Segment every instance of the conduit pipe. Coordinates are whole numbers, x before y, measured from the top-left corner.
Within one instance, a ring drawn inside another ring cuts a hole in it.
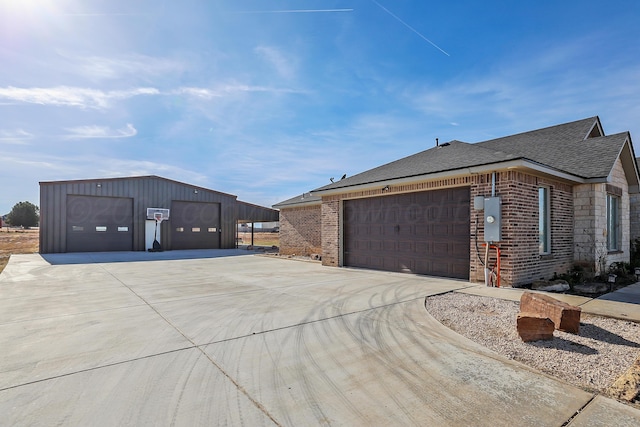
[[[489,247],[492,242],[487,242],[485,252],[485,261],[484,265],[485,267],[484,273],[485,279],[485,286],[490,286],[489,278],[490,274],[489,265]],[[492,173],[491,190],[491,197],[495,197],[496,174],[494,170]]]

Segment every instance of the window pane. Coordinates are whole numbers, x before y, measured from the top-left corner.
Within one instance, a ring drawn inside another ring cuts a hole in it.
[[[549,218],[550,218],[549,211],[549,189],[545,187],[538,188],[539,194],[539,254],[546,254],[550,252]]]
[[[607,196],[607,246],[608,250],[619,250],[619,207],[620,199],[616,196],[609,194]]]

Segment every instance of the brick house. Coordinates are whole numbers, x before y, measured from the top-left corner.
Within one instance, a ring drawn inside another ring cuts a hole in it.
[[[321,254],[323,265],[357,267],[449,277],[479,281],[484,281],[485,225],[488,239],[501,250],[501,280],[504,285],[519,285],[567,271],[576,261],[596,272],[613,262],[629,261],[631,230],[630,217],[634,212],[629,201],[638,195],[640,179],[629,132],[605,136],[598,116],[582,120],[473,144],[453,141],[332,183],[275,205],[280,211],[280,254]],[[497,223],[486,223],[485,210],[496,206],[497,199]]]

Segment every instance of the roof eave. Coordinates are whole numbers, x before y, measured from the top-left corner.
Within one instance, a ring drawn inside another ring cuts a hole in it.
[[[557,170],[541,164],[525,159],[516,159],[507,161],[463,168],[427,174],[378,181],[367,183],[322,190],[313,191],[311,195],[318,196],[330,196],[350,192],[361,191],[365,191],[382,188],[387,186],[404,185],[419,182],[458,177],[462,176],[494,172],[504,170],[519,170],[551,176],[567,182],[578,184],[590,182],[590,180],[571,174]]]
[[[632,143],[628,131],[624,142],[618,154],[618,158],[621,162],[624,170],[628,185],[628,192],[633,194],[640,192],[640,179]],[[612,181],[613,168],[612,168],[608,177],[607,178],[607,182]]]
[[[280,209],[278,210],[289,208],[308,207],[321,204],[321,199],[316,199],[304,200],[300,199],[302,200],[298,202],[287,203],[283,203],[283,202],[272,205],[272,209]]]

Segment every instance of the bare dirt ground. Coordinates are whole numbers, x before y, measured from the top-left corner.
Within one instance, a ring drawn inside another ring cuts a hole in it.
[[[39,229],[33,229],[25,230],[16,228],[2,227],[0,230],[0,273],[9,261],[9,257],[13,254],[20,254],[37,253],[39,250]]]
[[[265,247],[279,246],[279,233],[275,232],[259,232],[255,231],[254,234],[254,246],[267,246]],[[238,243],[241,245],[251,245],[251,232],[238,232],[238,239],[239,237]]]

